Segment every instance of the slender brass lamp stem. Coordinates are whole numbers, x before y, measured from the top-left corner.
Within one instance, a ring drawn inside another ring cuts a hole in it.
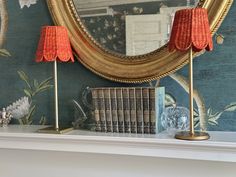
[[[54,92],[55,106],[54,104],[55,108],[55,129],[57,130],[59,129],[58,116],[58,91],[57,84],[58,86],[57,75],[57,62],[55,59],[54,64]]]
[[[194,128],[194,117],[193,112],[194,114],[193,105],[193,53],[192,48],[190,48],[189,53],[189,105],[190,115],[189,119],[190,123],[190,129],[189,131],[185,131],[177,132],[175,136],[175,138],[183,140],[193,140],[191,141],[200,140],[206,140],[210,137],[208,133],[199,131],[195,131]]]
[[[193,62],[192,58],[193,59],[192,55],[193,51],[192,53],[192,48],[190,48],[189,55],[189,101],[190,109],[189,107],[190,111],[190,134],[193,135],[194,135],[194,126],[193,111]]]
[[[70,127],[59,127],[59,122],[58,105],[58,86],[57,69],[57,62],[55,59],[54,64],[54,99],[55,103],[54,107],[55,111],[55,125],[52,127],[48,127],[41,129],[40,129],[37,131],[41,133],[45,133],[60,134],[65,133],[69,131],[73,130],[73,128],[69,126]]]

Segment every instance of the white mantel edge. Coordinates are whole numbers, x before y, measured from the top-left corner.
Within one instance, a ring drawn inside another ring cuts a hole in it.
[[[202,142],[193,142],[170,139],[137,138],[131,137],[88,136],[84,135],[53,135],[33,133],[0,133],[0,149],[34,150],[41,151],[49,151],[83,153],[93,153],[100,154],[121,155],[142,156],[151,157],[174,158],[182,159],[203,160],[215,161],[230,162],[236,162],[236,143],[207,141]]]

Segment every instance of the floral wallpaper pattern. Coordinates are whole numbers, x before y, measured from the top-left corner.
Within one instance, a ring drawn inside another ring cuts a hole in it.
[[[36,4],[38,0],[19,0],[20,7],[21,9],[25,6],[29,8],[31,5]]]
[[[22,97],[10,105],[6,107],[6,111],[12,114],[12,118],[17,120],[19,124],[29,125],[35,123],[34,121],[33,123],[33,117],[36,110],[36,100],[34,100],[35,95],[46,90],[51,88],[50,82],[52,78],[51,77],[45,80],[40,83],[35,79],[33,81],[33,85],[32,83],[29,79],[29,77],[22,71],[18,71],[18,74],[21,80],[22,79],[25,83],[27,87],[27,88],[23,89],[25,96]],[[1,26],[4,26],[0,29],[7,29],[8,24],[8,20],[7,5],[6,6],[7,1],[2,0],[0,4],[0,10],[5,13],[1,13]],[[37,0],[19,0],[20,7],[21,9],[25,6],[29,7],[28,8],[32,5],[37,3]],[[3,57],[8,57],[12,55],[5,49],[0,49],[2,58]],[[46,117],[42,116],[39,122],[39,124],[45,124],[46,122]],[[5,30],[1,40],[4,42],[6,30]],[[1,33],[3,33],[3,30],[1,30]],[[3,42],[2,45],[4,44]]]

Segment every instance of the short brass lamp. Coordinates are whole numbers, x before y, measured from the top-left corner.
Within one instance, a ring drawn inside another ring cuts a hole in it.
[[[189,51],[189,93],[190,115],[190,130],[186,131],[178,132],[175,136],[175,138],[185,140],[205,140],[210,138],[209,134],[205,132],[199,131],[194,131],[193,103],[193,61],[192,63],[193,56],[193,52],[199,52],[205,49],[209,51],[213,50],[213,45],[212,38],[210,30],[208,17],[207,10],[203,8],[194,8],[190,9],[183,9],[176,12],[173,24],[170,40],[168,44],[169,51],[171,52],[175,50],[182,52]]]

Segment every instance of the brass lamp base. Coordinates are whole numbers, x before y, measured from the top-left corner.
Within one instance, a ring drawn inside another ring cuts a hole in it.
[[[209,134],[205,132],[201,132],[197,131],[193,133],[195,134],[191,134],[190,131],[181,131],[183,132],[178,132],[175,136],[176,139],[184,140],[197,141],[206,140],[210,138]]]
[[[45,128],[37,130],[39,131],[37,132],[42,133],[57,134],[61,134],[66,133],[73,130],[73,128],[71,127],[62,127],[61,129],[61,127],[57,129],[58,128],[52,127],[47,127]]]

